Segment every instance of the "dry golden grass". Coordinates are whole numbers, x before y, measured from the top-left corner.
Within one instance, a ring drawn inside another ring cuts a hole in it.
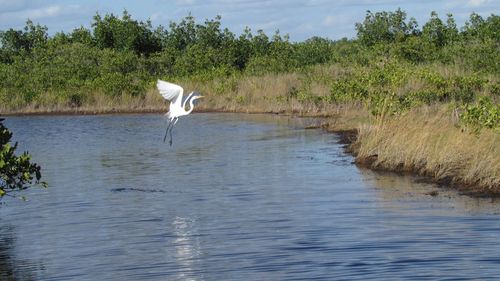
[[[288,97],[292,90],[301,87],[300,74],[290,73],[288,74],[270,74],[262,76],[237,76],[206,81],[182,80],[173,82],[183,85],[186,93],[196,90],[204,94],[206,99],[196,107],[199,111],[220,111],[258,113],[291,113],[303,115],[322,115],[333,111],[329,110],[338,106],[329,104],[318,104],[311,102],[304,102]],[[91,113],[114,112],[146,112],[167,110],[168,104],[158,93],[153,85],[143,96],[138,97],[127,95],[116,97],[111,97],[107,95],[96,93],[86,95],[84,100],[77,106],[69,103],[67,99],[55,94],[47,93],[43,95],[43,99],[35,100],[27,105],[21,100],[19,102],[11,101],[8,108],[4,108],[0,105],[1,112],[7,114],[58,113],[76,113],[87,112]],[[313,95],[322,96],[329,94],[328,86],[320,83],[313,83],[310,90]]]
[[[297,73],[288,73],[286,74],[269,74],[261,76],[253,76],[233,77],[217,79],[208,82],[186,81],[177,81],[184,86],[187,92],[196,89],[205,95],[206,99],[197,107],[198,110],[209,111],[241,112],[252,113],[270,113],[293,114],[304,116],[320,116],[325,117],[336,116],[350,110],[359,111],[360,106],[351,104],[337,104],[319,101],[302,101],[295,97],[291,97],[292,93],[302,88],[304,75]],[[323,97],[330,95],[330,87],[327,82],[313,81],[308,88],[307,91],[310,97]],[[335,76],[343,70],[337,66],[330,66],[321,68],[313,69],[314,72],[321,72]]]
[[[303,106],[285,100],[286,95],[294,88],[298,87],[300,82],[298,74],[270,74],[259,77],[255,76],[233,77],[217,79],[207,82],[183,81],[187,92],[191,89],[196,89],[206,96],[206,100],[200,104],[199,110],[229,111],[246,112],[282,112],[293,109],[297,110]]]
[[[0,105],[0,113],[5,114],[92,114],[105,113],[128,112],[157,112],[166,111],[168,107],[168,103],[158,94],[156,90],[151,89],[144,94],[144,96],[138,97],[129,95],[125,95],[117,97],[112,97],[96,93],[89,94],[83,102],[78,106],[68,104],[68,101],[58,95],[48,93],[44,95],[43,100],[36,100],[24,106],[22,102],[16,103],[14,101],[10,103],[11,105],[7,108]],[[20,104],[18,106],[12,106],[12,104]]]
[[[357,156],[359,160],[368,159],[374,160],[372,167],[392,170],[415,171],[422,174],[431,176],[438,180],[449,181],[499,190],[500,186],[500,136],[489,130],[483,130],[478,135],[463,131],[457,128],[449,111],[444,106],[440,107],[427,107],[412,111],[399,117],[387,120],[382,126],[365,124],[360,127],[357,141],[355,145],[357,149]]]

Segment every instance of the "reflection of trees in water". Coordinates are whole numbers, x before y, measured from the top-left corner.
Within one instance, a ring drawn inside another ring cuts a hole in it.
[[[14,252],[16,240],[14,236],[15,235],[14,226],[0,226],[0,280],[6,280],[10,281],[19,280],[25,281],[26,280],[36,280],[34,270],[37,269],[33,266],[30,266],[30,263],[26,261],[17,259],[15,256]]]
[[[22,265],[27,263],[23,261],[17,260],[14,254],[14,248],[16,241],[14,234],[14,227],[10,226],[0,226],[0,280],[35,280],[33,273],[28,270],[28,272],[24,272],[25,267],[20,269]]]
[[[439,188],[436,184],[419,182],[418,177],[399,175],[395,173],[385,172],[377,172],[367,169],[359,169],[360,173],[364,180],[369,182],[374,186],[378,196],[377,200],[382,207],[394,210],[400,208],[402,203],[417,202],[439,202],[444,207],[446,206],[469,213],[498,213],[500,210],[500,200],[496,199],[475,198],[461,194],[457,191],[453,189],[444,187]],[[452,210],[449,207],[444,209]]]
[[[14,243],[14,239],[12,235],[12,227],[1,227],[0,230],[0,279],[5,280],[15,280],[14,275],[15,262],[12,258],[12,248]]]

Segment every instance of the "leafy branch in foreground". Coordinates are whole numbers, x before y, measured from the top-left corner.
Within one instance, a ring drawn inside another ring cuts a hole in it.
[[[40,181],[41,177],[41,167],[35,163],[30,162],[31,156],[26,152],[18,156],[15,155],[15,151],[17,147],[17,142],[13,146],[9,143],[13,134],[3,125],[3,119],[0,118],[0,198],[9,194],[10,192],[24,190],[28,188],[33,184],[41,184],[42,187],[47,187],[47,183]]]

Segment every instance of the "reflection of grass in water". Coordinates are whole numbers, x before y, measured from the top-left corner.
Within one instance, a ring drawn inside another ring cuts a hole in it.
[[[381,206],[387,209],[398,211],[406,210],[408,208],[417,207],[422,211],[437,212],[443,215],[451,213],[456,214],[456,209],[466,213],[485,214],[500,214],[500,200],[493,198],[475,198],[468,196],[462,195],[455,190],[430,183],[425,183],[425,179],[413,176],[400,174],[391,172],[373,171],[368,169],[360,168],[359,171],[364,180],[368,182],[375,187],[376,195]],[[423,204],[427,205],[423,209]]]
[[[280,139],[287,139],[297,137],[299,134],[302,135],[303,131],[296,131],[288,130],[281,133],[268,133],[258,136],[249,138],[248,141],[270,141]]]

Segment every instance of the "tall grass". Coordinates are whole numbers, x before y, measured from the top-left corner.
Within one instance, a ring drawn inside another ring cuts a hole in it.
[[[93,114],[102,113],[125,112],[158,112],[168,110],[168,105],[157,92],[152,88],[140,96],[129,95],[111,96],[97,92],[91,93],[86,93],[84,98],[76,104],[71,100],[56,93],[47,93],[42,96],[44,98],[38,98],[26,104],[24,100],[12,100],[8,103],[0,103],[0,111],[3,114],[43,114],[54,113],[59,114],[63,113],[76,114]]]
[[[404,115],[388,120],[382,125],[364,124],[359,127],[358,138],[355,145],[358,161],[367,163],[374,168],[404,171],[415,171],[423,175],[431,176],[437,180],[445,182],[459,183],[483,187],[487,190],[500,192],[500,135],[490,130],[483,130],[476,135],[458,128],[456,118],[448,106],[432,106],[412,110]]]

